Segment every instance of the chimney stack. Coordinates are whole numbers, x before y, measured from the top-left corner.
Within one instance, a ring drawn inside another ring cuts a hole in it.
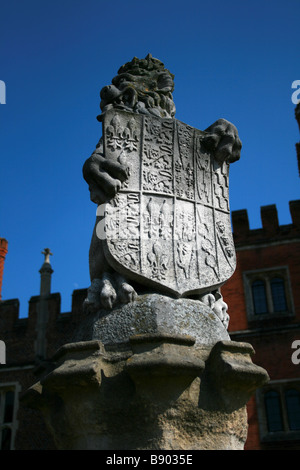
[[[2,282],[3,278],[4,266],[5,259],[8,249],[7,250],[8,245],[8,241],[6,239],[2,238],[0,238],[0,302],[2,298]]]
[[[42,253],[45,257],[43,265],[39,271],[41,276],[40,281],[40,300],[37,306],[37,317],[36,330],[37,334],[35,342],[35,353],[37,357],[42,358],[46,358],[47,346],[46,334],[47,328],[47,324],[49,315],[48,308],[48,301],[47,297],[51,292],[51,276],[53,272],[50,262],[50,256],[52,254],[49,248],[45,248]]]

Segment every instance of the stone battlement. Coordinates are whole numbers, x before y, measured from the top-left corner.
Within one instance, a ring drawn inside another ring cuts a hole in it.
[[[82,306],[88,289],[79,289],[72,292],[72,307],[70,312],[61,313],[61,297],[59,293],[53,293],[46,296],[34,296],[29,299],[28,317],[22,318],[19,317],[19,299],[9,299],[0,302],[0,339],[5,342],[7,353],[7,366],[17,364],[34,362],[39,355],[36,346],[38,337],[45,345],[45,358],[51,357],[57,349],[67,342],[72,340],[74,334],[83,314]],[[42,340],[40,337],[40,330],[45,332]]]
[[[261,207],[261,214],[262,228],[256,229],[250,229],[248,214],[246,209],[236,211],[232,211],[232,223],[234,239],[236,247],[238,248],[244,245],[269,242],[267,243],[292,239],[300,236],[300,200],[289,201],[289,207],[292,220],[292,224],[283,225],[279,225],[277,208],[274,204]]]

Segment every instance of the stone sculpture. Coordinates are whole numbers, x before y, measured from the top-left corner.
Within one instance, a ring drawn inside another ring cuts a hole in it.
[[[228,181],[229,165],[240,158],[241,143],[235,126],[222,118],[203,131],[198,130],[175,119],[175,107],[172,96],[174,85],[174,76],[165,68],[163,63],[149,54],[145,59],[135,58],[121,67],[110,85],[103,88],[100,93],[102,114],[97,118],[102,122],[103,134],[94,152],[84,165],[83,174],[89,186],[91,200],[98,205],[97,218],[90,248],[90,268],[91,284],[85,304],[86,309],[96,311],[100,308],[111,308],[115,305],[132,301],[141,287],[177,297],[195,296],[220,313],[224,321],[228,324],[228,317],[219,289],[235,270],[235,253],[231,231],[228,195]]]
[[[63,346],[58,350],[37,383],[28,390],[25,397],[29,406],[41,411],[58,449],[141,450],[243,449],[247,435],[247,419],[246,404],[253,392],[269,379],[266,371],[252,363],[253,348],[248,344],[231,341],[227,330],[229,318],[220,288],[233,273],[236,261],[230,225],[228,194],[228,166],[240,157],[241,144],[235,127],[221,118],[203,132],[175,119],[175,106],[172,98],[173,76],[160,61],[149,55],[144,59],[134,59],[122,67],[110,86],[101,91],[101,102],[103,134],[94,153],[84,164],[83,173],[89,187],[92,201],[98,205],[96,222],[90,248],[90,266],[91,284],[84,305],[86,312],[70,343]]]

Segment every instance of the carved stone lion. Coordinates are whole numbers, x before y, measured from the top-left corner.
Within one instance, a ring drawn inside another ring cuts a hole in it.
[[[162,117],[173,118],[175,115],[175,106],[173,100],[172,93],[174,89],[174,76],[165,68],[162,62],[148,54],[145,59],[139,59],[134,57],[131,62],[127,63],[120,68],[117,76],[112,79],[112,84],[103,88],[100,93],[101,100],[100,107],[103,113],[107,110],[113,107],[143,114],[151,114]]]
[[[101,101],[100,106],[102,113],[98,118],[100,122],[103,115],[107,110],[114,108],[141,114],[148,114],[162,117],[175,118],[175,107],[172,95],[174,88],[174,77],[164,66],[162,62],[148,54],[145,59],[134,58],[119,69],[117,76],[113,78],[112,84],[104,87],[100,93]],[[96,235],[96,228],[102,217],[97,215],[89,253],[89,263],[91,283],[85,303],[87,309],[112,308],[116,302],[127,303],[134,300],[137,291],[123,277],[112,269],[105,257],[102,242]],[[83,176],[89,186],[91,200],[98,205],[105,203],[112,199],[120,189],[122,184],[128,177],[128,168],[120,162],[113,162],[106,159],[101,138],[95,150],[83,165]],[[207,134],[204,143],[208,150],[213,151],[215,158],[224,161],[232,162],[239,159],[242,145],[235,126],[224,119],[220,119],[206,129]]]

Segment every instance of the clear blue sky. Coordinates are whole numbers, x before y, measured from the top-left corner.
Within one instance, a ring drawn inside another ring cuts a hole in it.
[[[0,79],[6,83],[6,105],[0,105],[1,138],[0,143],[1,164],[0,175],[0,235],[9,241],[9,250],[5,265],[2,293],[4,299],[19,298],[21,303],[20,316],[26,316],[30,297],[39,293],[39,270],[43,261],[42,250],[49,246],[53,253],[51,260],[53,268],[52,291],[62,294],[62,311],[70,311],[72,290],[89,286],[88,253],[96,207],[89,199],[88,187],[82,177],[82,165],[94,149],[101,134],[101,127],[96,118],[99,113],[99,93],[101,88],[110,83],[120,66],[135,56],[142,58],[149,53],[162,61],[175,76],[176,118],[202,130],[223,116],[237,126],[243,145],[241,160],[232,165],[230,177],[230,202],[232,210],[248,209],[251,229],[261,227],[260,210],[261,205],[276,204],[281,225],[291,223],[288,202],[299,198],[299,181],[295,148],[300,135],[294,116],[294,105],[291,100],[293,80],[300,80],[299,59],[299,28],[300,0],[203,1],[199,0],[106,1],[98,0],[2,0],[0,7]]]

